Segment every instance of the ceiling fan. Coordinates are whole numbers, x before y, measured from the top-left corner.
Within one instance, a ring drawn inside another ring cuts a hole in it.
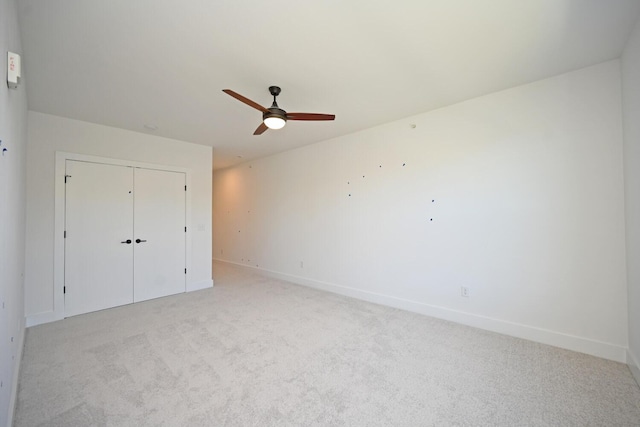
[[[281,88],[277,86],[270,86],[269,91],[273,97],[273,102],[270,108],[266,108],[251,100],[229,89],[224,89],[223,92],[256,109],[263,113],[263,121],[254,132],[254,135],[260,135],[268,129],[280,129],[285,126],[287,120],[318,121],[326,121],[335,119],[335,115],[315,113],[288,113],[277,105],[276,98],[281,93]]]

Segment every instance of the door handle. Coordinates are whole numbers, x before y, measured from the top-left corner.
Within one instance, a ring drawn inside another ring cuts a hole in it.
[[[147,242],[147,240],[136,239],[135,243],[136,241],[136,243]]]
[[[128,239],[126,241],[122,241],[121,243],[126,244],[131,244],[132,242],[132,240]]]

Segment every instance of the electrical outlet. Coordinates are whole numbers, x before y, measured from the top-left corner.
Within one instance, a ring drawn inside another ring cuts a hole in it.
[[[464,297],[469,297],[469,288],[464,286],[462,286],[461,289],[461,296]]]

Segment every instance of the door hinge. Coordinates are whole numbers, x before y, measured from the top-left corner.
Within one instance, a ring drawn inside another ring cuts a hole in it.
[[[184,271],[186,275],[187,273],[187,269],[185,267]]]
[[[67,233],[65,229],[64,231],[64,235],[63,238],[66,238],[67,237]]]
[[[64,180],[65,184],[67,183],[67,179],[71,177],[71,175],[65,175]]]
[[[184,189],[185,187],[185,191],[187,191],[187,187],[185,184]]]
[[[187,232],[187,228],[185,225],[184,230],[186,232]]]
[[[63,294],[66,294],[66,286],[64,286],[63,289]]]

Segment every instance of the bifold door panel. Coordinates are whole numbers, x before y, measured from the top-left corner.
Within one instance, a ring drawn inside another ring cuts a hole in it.
[[[67,177],[65,208],[65,315],[70,316],[126,304],[133,302],[133,245],[120,243],[133,237],[133,177],[132,168],[127,167],[74,161],[66,161],[66,172]]]
[[[145,169],[123,166],[66,160],[65,229],[65,316],[71,316],[167,295],[184,292],[186,283],[185,270],[185,173]]]
[[[172,172],[144,169],[135,169],[135,187],[136,193],[134,211],[135,237],[134,301],[140,301],[178,293],[185,292],[185,174]]]

